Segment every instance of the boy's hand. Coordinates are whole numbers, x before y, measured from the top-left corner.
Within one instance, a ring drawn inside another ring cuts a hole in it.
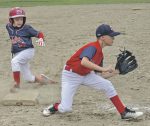
[[[111,73],[115,71],[115,68],[111,67],[113,66],[109,66],[105,68],[104,68],[103,72],[107,72]]]
[[[105,71],[102,72],[101,75],[103,78],[107,79],[109,78],[115,76],[119,74],[119,71],[114,69],[112,66],[109,66],[103,69],[105,69]],[[107,70],[107,71],[106,70]]]
[[[39,38],[36,42],[38,43],[38,46],[43,46],[41,47],[45,46],[45,42],[44,42],[43,38]]]
[[[107,79],[111,77],[113,77],[119,74],[119,71],[117,70],[114,71],[110,73],[111,72],[102,72],[101,75],[103,78]]]

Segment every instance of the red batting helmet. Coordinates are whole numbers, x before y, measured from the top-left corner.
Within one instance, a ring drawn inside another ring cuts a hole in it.
[[[19,7],[15,7],[11,9],[9,13],[9,19],[10,23],[13,23],[13,18],[19,17],[23,17],[24,19],[24,24],[26,20],[25,11]]]
[[[14,7],[16,8],[12,8],[9,13],[9,18],[23,17],[27,17],[25,15],[25,11],[22,9],[18,7]]]

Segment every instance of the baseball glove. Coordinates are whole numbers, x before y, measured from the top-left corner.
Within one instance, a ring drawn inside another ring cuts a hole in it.
[[[132,55],[132,52],[129,51],[124,49],[124,51],[119,50],[122,52],[117,56],[117,62],[115,68],[115,69],[119,70],[119,73],[123,75],[128,73],[129,72],[130,72],[137,68],[138,66],[135,56]]]

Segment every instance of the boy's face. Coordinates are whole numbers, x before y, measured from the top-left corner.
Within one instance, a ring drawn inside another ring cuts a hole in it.
[[[17,27],[21,27],[23,24],[23,17],[17,17],[13,19],[14,21],[13,26]]]
[[[103,38],[102,39],[103,41],[106,45],[107,46],[112,46],[113,44],[114,37],[113,37],[106,35],[101,37]]]

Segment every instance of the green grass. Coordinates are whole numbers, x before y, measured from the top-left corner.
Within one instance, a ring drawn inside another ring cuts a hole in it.
[[[87,4],[105,4],[103,3],[107,4],[120,3],[150,3],[150,0],[0,0],[0,7],[7,7],[22,6],[36,6],[51,5],[72,5]]]

